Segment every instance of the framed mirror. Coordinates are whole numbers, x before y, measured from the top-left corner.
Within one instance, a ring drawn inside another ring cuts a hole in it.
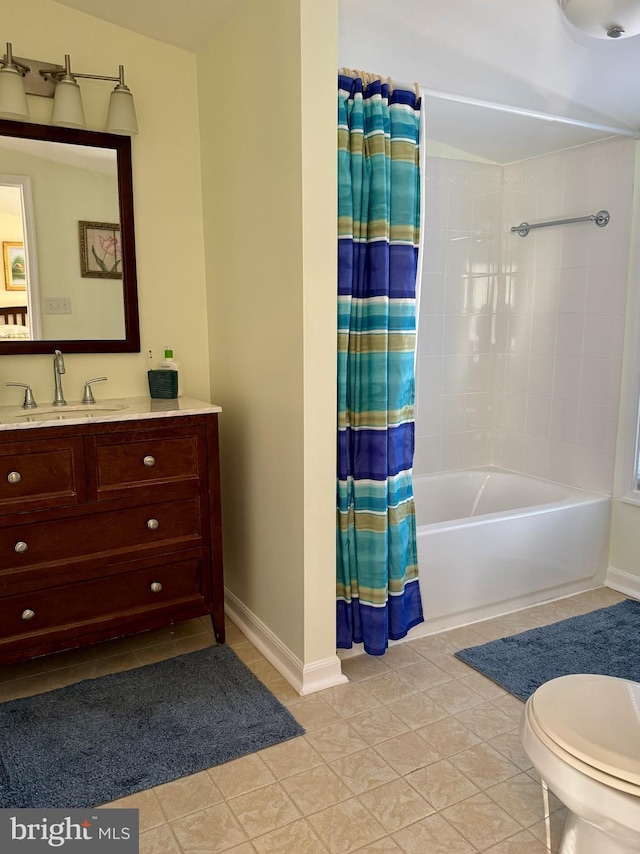
[[[135,250],[131,154],[131,139],[125,136],[27,123],[0,119],[0,241],[3,257],[0,267],[0,354],[48,354],[57,348],[66,353],[139,352],[140,346]]]

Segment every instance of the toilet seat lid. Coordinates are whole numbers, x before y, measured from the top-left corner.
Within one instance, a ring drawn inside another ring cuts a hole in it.
[[[629,680],[592,674],[581,674],[559,677],[541,685],[530,698],[531,710],[537,724],[550,739],[583,763],[618,779],[640,786],[640,684]]]

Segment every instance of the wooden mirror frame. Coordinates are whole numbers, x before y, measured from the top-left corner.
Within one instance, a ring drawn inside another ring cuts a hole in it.
[[[125,335],[124,339],[99,340],[3,340],[0,344],[0,355],[49,354],[58,348],[64,353],[103,353],[140,352],[140,336],[137,289],[131,148],[131,137],[99,132],[50,126],[0,119],[0,136],[31,139],[115,150],[117,157],[117,176],[121,233]]]

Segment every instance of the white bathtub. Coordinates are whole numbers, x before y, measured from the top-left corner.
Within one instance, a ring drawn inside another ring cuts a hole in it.
[[[610,516],[610,497],[494,468],[486,468],[414,477],[419,573],[425,622],[410,631],[410,638],[498,615],[547,600],[593,588],[602,584],[607,566]]]

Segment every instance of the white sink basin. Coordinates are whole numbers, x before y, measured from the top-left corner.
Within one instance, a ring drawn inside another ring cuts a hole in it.
[[[108,415],[119,412],[128,408],[127,406],[118,404],[101,406],[97,405],[86,405],[81,404],[58,407],[37,408],[16,415],[16,418],[23,419],[30,421],[48,421],[95,417]]]

